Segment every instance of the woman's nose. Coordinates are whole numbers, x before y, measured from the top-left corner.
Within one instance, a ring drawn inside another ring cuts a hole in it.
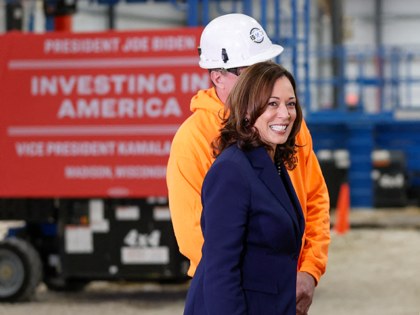
[[[278,114],[277,112],[278,117],[285,119],[286,119],[290,118],[290,114],[289,114],[287,106],[285,104],[281,104],[278,109]]]

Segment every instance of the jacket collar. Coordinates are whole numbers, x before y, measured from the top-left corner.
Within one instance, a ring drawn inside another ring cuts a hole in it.
[[[190,106],[190,111],[195,112],[200,109],[203,109],[210,112],[219,113],[223,114],[223,110],[225,106],[220,100],[216,92],[214,87],[207,90],[201,90],[192,98]]]
[[[290,200],[287,192],[277,171],[277,170],[268,153],[264,147],[260,147],[251,151],[245,152],[245,153],[254,169],[257,175],[286,210],[300,232],[303,233],[304,229],[304,216],[297,196],[286,169],[283,165],[282,167],[282,171],[285,175],[286,180],[291,192],[293,201],[296,206],[296,209],[299,214],[300,218],[297,217],[293,206]]]

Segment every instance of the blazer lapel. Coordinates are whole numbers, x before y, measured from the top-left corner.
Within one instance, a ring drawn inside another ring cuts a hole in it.
[[[301,226],[300,222],[299,222],[292,204],[284,187],[281,179],[277,172],[276,168],[270,157],[268,153],[264,147],[260,147],[246,153],[254,169],[258,175],[261,180],[276,198],[283,206],[289,214],[292,220],[298,229],[302,232]],[[302,211],[298,200],[296,205],[299,210],[302,214]],[[290,179],[287,174],[288,184],[291,185]],[[295,196],[294,190],[292,185],[291,190]],[[281,170],[285,171],[284,166]],[[293,201],[296,203],[296,200]]]
[[[286,180],[287,183],[290,189],[293,201],[296,206],[296,209],[299,215],[300,220],[299,225],[302,236],[305,229],[305,220],[303,212],[298,198],[296,192],[294,188],[287,170],[285,166],[283,164],[282,169],[282,171],[285,176]]]

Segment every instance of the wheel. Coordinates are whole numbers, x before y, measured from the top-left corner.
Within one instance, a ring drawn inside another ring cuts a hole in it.
[[[70,279],[65,279],[48,277],[44,279],[44,283],[45,283],[49,290],[63,292],[73,292],[82,291],[85,287],[86,285],[90,283],[90,281],[88,280]]]
[[[42,263],[39,254],[31,244],[24,240],[17,238],[5,238],[0,244],[0,301],[25,301],[29,300],[33,297],[36,287],[40,284],[42,277]]]

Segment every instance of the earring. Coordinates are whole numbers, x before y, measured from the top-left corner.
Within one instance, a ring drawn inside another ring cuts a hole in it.
[[[248,123],[249,122],[248,118],[245,118],[244,121],[244,123]]]

